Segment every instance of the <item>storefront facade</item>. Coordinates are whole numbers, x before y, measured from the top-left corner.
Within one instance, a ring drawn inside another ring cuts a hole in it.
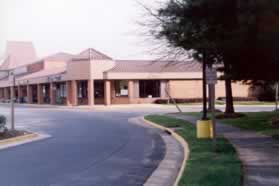
[[[3,76],[0,80],[0,99],[3,103],[9,101],[11,97],[11,91],[15,92],[16,101],[20,103],[39,104],[68,105],[68,106],[87,105],[133,104],[152,103],[159,99],[169,99],[170,96],[174,98],[198,98],[202,97],[201,80],[202,79],[201,66],[198,62],[194,61],[182,62],[177,62],[156,61],[114,60],[106,55],[93,49],[87,49],[79,54],[74,55],[63,53],[59,53],[39,60],[31,61],[22,65],[21,62],[12,61],[12,57],[6,58],[1,67],[2,70],[7,70],[15,74],[16,80],[15,88],[12,86],[11,77]],[[234,95],[240,97],[249,97],[249,86],[238,84],[232,84],[235,90]],[[224,82],[220,81],[217,86],[217,96],[224,97]],[[12,54],[14,57],[18,54]]]

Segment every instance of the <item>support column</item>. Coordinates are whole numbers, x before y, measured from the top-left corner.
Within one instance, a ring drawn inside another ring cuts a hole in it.
[[[71,81],[67,81],[66,84],[66,89],[67,93],[66,102],[67,106],[71,106],[73,102],[72,101],[72,90]]]
[[[38,104],[43,104],[44,103],[43,96],[44,98],[43,93],[43,88],[41,84],[38,84],[37,87],[37,94]]]
[[[134,81],[130,80],[128,82],[128,92],[129,102],[130,104],[133,103],[134,95]]]
[[[31,85],[27,85],[27,103],[32,104],[33,103],[32,94],[32,89]]]
[[[92,79],[88,80],[88,90],[87,88],[88,94],[88,104],[89,106],[93,106],[95,101],[94,98],[94,80],[90,80]]]
[[[107,80],[105,82],[105,105],[111,105],[111,81]]]
[[[71,92],[72,96],[71,100],[72,98],[72,104],[73,106],[77,106],[78,105],[77,92],[77,82],[78,81],[74,80],[72,82],[71,80],[71,85],[72,91]]]
[[[4,99],[7,100],[9,99],[9,95],[8,88],[4,88]]]
[[[112,104],[113,102],[113,101],[116,97],[116,92],[115,85],[115,81],[112,81],[111,84],[111,92]]]

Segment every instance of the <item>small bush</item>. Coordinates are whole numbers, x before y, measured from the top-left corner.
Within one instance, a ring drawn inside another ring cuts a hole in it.
[[[0,133],[2,133],[6,131],[7,130],[6,125],[6,117],[4,116],[0,116]]]
[[[272,127],[277,128],[279,128],[279,117],[277,116],[271,119],[271,123]]]
[[[218,114],[216,117],[216,119],[234,119],[239,118],[247,116],[246,115],[242,113],[224,113],[222,114]]]
[[[255,97],[233,97],[233,101],[239,102],[243,102],[256,101],[260,101]],[[218,97],[217,100],[220,101],[224,101],[227,99],[224,97]]]
[[[176,98],[174,99],[177,104],[181,104],[194,103],[202,103],[203,101],[203,99],[201,98],[183,98],[185,99],[180,98]],[[258,99],[254,97],[234,97],[233,100],[239,102],[245,102],[254,101],[258,101]],[[164,104],[173,103],[173,100],[169,99],[158,99],[153,103],[158,104]],[[219,97],[218,96],[217,101],[225,101],[226,98],[224,97]]]
[[[186,98],[184,99],[180,98],[176,98],[174,99],[177,104],[190,103],[200,103],[202,102],[202,98]],[[159,99],[154,102],[157,104],[164,104],[173,103],[173,100],[169,99]]]

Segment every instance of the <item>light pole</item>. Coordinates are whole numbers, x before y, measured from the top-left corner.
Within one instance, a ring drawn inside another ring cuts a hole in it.
[[[14,118],[15,114],[14,109],[15,93],[15,76],[13,72],[10,72],[10,75],[12,79],[12,83],[11,94],[11,130],[15,130],[15,118],[14,120],[15,116]]]
[[[276,89],[275,93],[276,91],[275,100],[275,111],[278,111],[278,100],[279,86],[279,82],[276,82],[275,89]]]

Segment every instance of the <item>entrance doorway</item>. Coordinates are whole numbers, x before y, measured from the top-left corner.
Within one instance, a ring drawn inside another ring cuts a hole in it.
[[[30,85],[31,87],[31,92],[32,96],[31,99],[31,103],[38,103],[37,89],[37,85]]]
[[[46,104],[50,104],[50,85],[48,84],[44,84],[43,86],[42,84],[43,94],[43,102]]]
[[[78,105],[88,105],[88,81],[79,81],[77,82],[78,96]]]
[[[66,96],[67,98],[66,83],[64,82],[60,82],[62,83],[57,83],[55,84],[56,100],[56,104],[61,105],[66,105]]]
[[[104,81],[100,80],[95,80],[94,83],[94,90],[95,104],[98,105],[104,105],[105,101],[104,103],[104,96],[105,98],[104,91]]]

